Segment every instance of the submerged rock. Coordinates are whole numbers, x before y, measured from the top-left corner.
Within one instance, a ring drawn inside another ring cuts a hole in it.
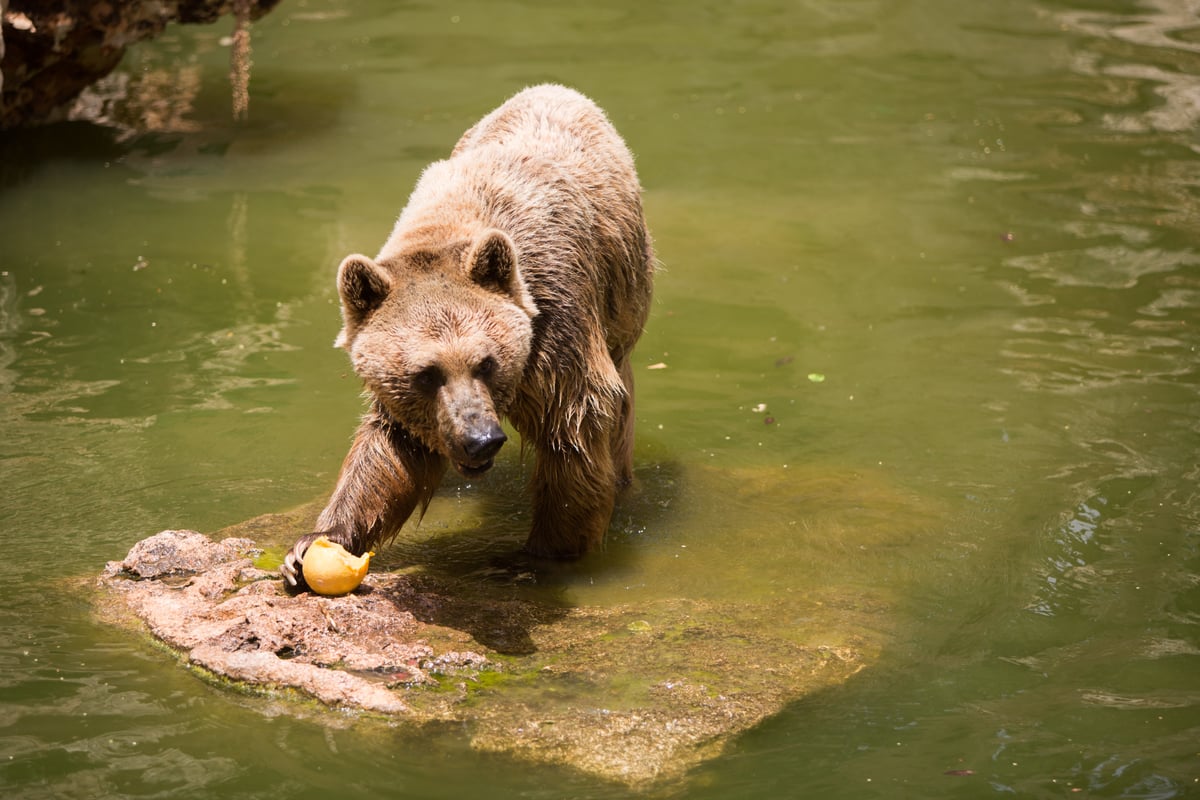
[[[631,517],[653,526],[665,500],[679,500],[669,519],[674,529],[696,531],[682,542],[664,528],[650,541],[620,530],[599,563],[551,566],[497,554],[523,540],[524,524],[507,520],[483,494],[442,497],[421,523],[380,554],[360,587],[346,596],[289,595],[275,567],[299,530],[311,530],[320,506],[256,518],[220,532],[220,542],[195,532],[165,531],[135,545],[124,560],[110,563],[100,578],[97,608],[105,620],[139,626],[180,653],[199,673],[271,696],[271,714],[284,707],[299,715],[324,714],[308,697],[398,726],[466,736],[473,748],[568,767],[634,787],[677,778],[742,734],[797,701],[841,684],[870,663],[897,631],[896,588],[923,576],[943,580],[945,560],[970,546],[944,531],[944,509],[876,474],[820,466],[674,470],[665,462],[647,467],[639,477],[647,488],[623,506]],[[610,585],[590,591],[575,590],[589,573]],[[721,497],[725,513],[711,513],[711,497]],[[327,724],[339,725],[345,714],[332,714]]]
[[[124,560],[111,562],[100,577],[99,612],[109,622],[136,620],[202,672],[287,695],[308,695],[332,707],[358,709],[416,725],[444,721],[462,722],[473,747],[540,762],[560,764],[633,786],[677,775],[717,752],[732,738],[811,692],[843,682],[875,654],[877,642],[844,634],[854,623],[843,617],[825,644],[773,633],[761,623],[780,614],[778,607],[672,598],[600,609],[526,600],[503,590],[415,570],[370,574],[354,593],[340,597],[287,594],[277,573],[255,567],[256,542],[243,536],[216,541],[193,531],[165,531],[136,544]],[[292,528],[290,517],[265,517],[240,527],[239,532]],[[843,612],[815,602],[808,610],[833,620]]]

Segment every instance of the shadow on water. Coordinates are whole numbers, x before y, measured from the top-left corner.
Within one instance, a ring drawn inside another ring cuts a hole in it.
[[[48,163],[60,160],[70,160],[88,162],[112,162],[124,157],[129,151],[129,146],[118,141],[118,131],[86,122],[66,122],[25,129],[0,132],[0,190],[15,188],[31,178]]]
[[[636,518],[639,531],[659,526],[683,482],[680,465],[672,462],[641,464],[635,468],[635,484],[619,498],[605,549],[575,562],[533,558],[522,547],[529,521],[528,500],[524,487],[526,470],[516,461],[498,464],[482,485],[456,484],[450,475],[421,521],[411,521],[392,541],[378,545],[372,571],[405,571],[410,580],[387,591],[388,600],[423,623],[437,625],[466,633],[479,643],[505,655],[526,655],[536,652],[531,630],[560,621],[576,604],[567,597],[573,584],[595,577],[637,572],[639,550],[632,531],[619,521]],[[312,529],[324,501],[316,501],[290,512],[264,515],[221,530],[217,537],[244,536],[283,553],[294,538]]]
[[[196,70],[192,67],[171,65],[148,72],[144,77],[131,78],[128,72],[116,73],[102,99],[69,114],[70,120],[0,132],[0,190],[14,188],[31,179],[47,165],[61,161],[134,165],[167,155],[223,156],[234,144],[251,154],[279,147],[282,140],[294,148],[308,139],[319,138],[338,125],[343,111],[358,101],[354,85],[328,75],[263,68],[255,70],[249,119],[239,122],[230,117],[225,87],[200,88],[198,75],[193,86],[181,89],[177,74]],[[170,79],[154,80],[165,73]]]
[[[522,547],[531,522],[527,481],[532,466],[514,461],[498,464],[480,485],[462,483],[450,473],[422,521],[410,524],[382,554],[381,564],[418,566],[450,576],[518,586],[552,587],[595,573],[609,574],[636,571],[638,554],[637,539],[641,531],[662,527],[672,501],[683,488],[683,469],[679,463],[667,461],[635,465],[635,483],[619,496],[603,548],[578,561],[532,558]]]
[[[493,588],[461,581],[448,581],[438,576],[420,573],[411,576],[409,581],[380,591],[393,603],[399,613],[409,613],[420,622],[466,633],[476,642],[504,655],[530,655],[538,651],[531,632],[537,627],[552,624],[564,618],[570,607],[560,593],[554,598],[560,602],[531,603],[509,598]]]
[[[603,549],[578,560],[557,560],[532,557],[523,547],[530,520],[526,487],[527,468],[514,461],[499,465],[481,486],[454,485],[452,475],[435,498],[425,519],[401,532],[393,543],[380,549],[379,565],[383,568],[417,569],[413,584],[422,588],[453,587],[449,601],[425,610],[410,597],[397,598],[399,607],[414,614],[419,620],[465,631],[479,642],[504,654],[530,654],[536,650],[529,631],[558,621],[578,603],[572,599],[572,588],[598,580],[611,580],[640,571],[640,551],[636,538],[639,532],[660,527],[672,499],[682,485],[680,464],[669,462],[637,465],[634,485],[620,495]],[[636,530],[622,521],[637,519]]]

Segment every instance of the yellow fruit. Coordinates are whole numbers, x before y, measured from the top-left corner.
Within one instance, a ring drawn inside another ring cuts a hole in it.
[[[374,552],[369,552],[360,557],[353,556],[339,544],[330,541],[324,535],[312,542],[303,557],[302,570],[304,579],[312,590],[321,595],[334,596],[346,594],[357,588],[368,572],[370,558]]]

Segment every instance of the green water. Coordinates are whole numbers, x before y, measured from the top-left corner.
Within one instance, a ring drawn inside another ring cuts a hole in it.
[[[628,791],[572,772],[472,752],[455,731],[426,736],[291,712],[205,684],[145,641],[95,623],[83,596],[60,579],[94,574],[139,539],[169,526],[208,530],[324,497],[330,489],[362,405],[344,355],[330,346],[339,325],[332,271],[343,254],[377,249],[423,165],[445,155],[463,129],[522,86],[551,79],[575,86],[604,105],[636,154],[662,268],[652,320],[637,353],[639,494],[619,509],[606,552],[541,579],[569,603],[598,605],[666,597],[769,598],[847,589],[887,598],[882,655],[843,687],[797,703],[661,794],[692,797],[1200,797],[1200,19],[1186,0],[1030,2],[483,3],[415,4],[289,0],[256,26],[249,121],[230,121],[226,46],[230,25],[179,29],[131,51],[121,69],[138,85],[168,85],[169,115],[133,115],[131,131],[69,123],[0,139],[0,789],[6,797],[621,797]],[[478,487],[449,480],[425,527],[405,533],[383,560],[469,572],[518,544],[528,519],[516,447]]]

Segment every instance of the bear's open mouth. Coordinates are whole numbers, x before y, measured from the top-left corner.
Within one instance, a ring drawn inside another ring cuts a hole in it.
[[[459,462],[454,462],[455,467],[459,473],[466,477],[477,477],[482,475],[488,471],[494,464],[494,459],[490,459],[478,465],[470,465]]]

